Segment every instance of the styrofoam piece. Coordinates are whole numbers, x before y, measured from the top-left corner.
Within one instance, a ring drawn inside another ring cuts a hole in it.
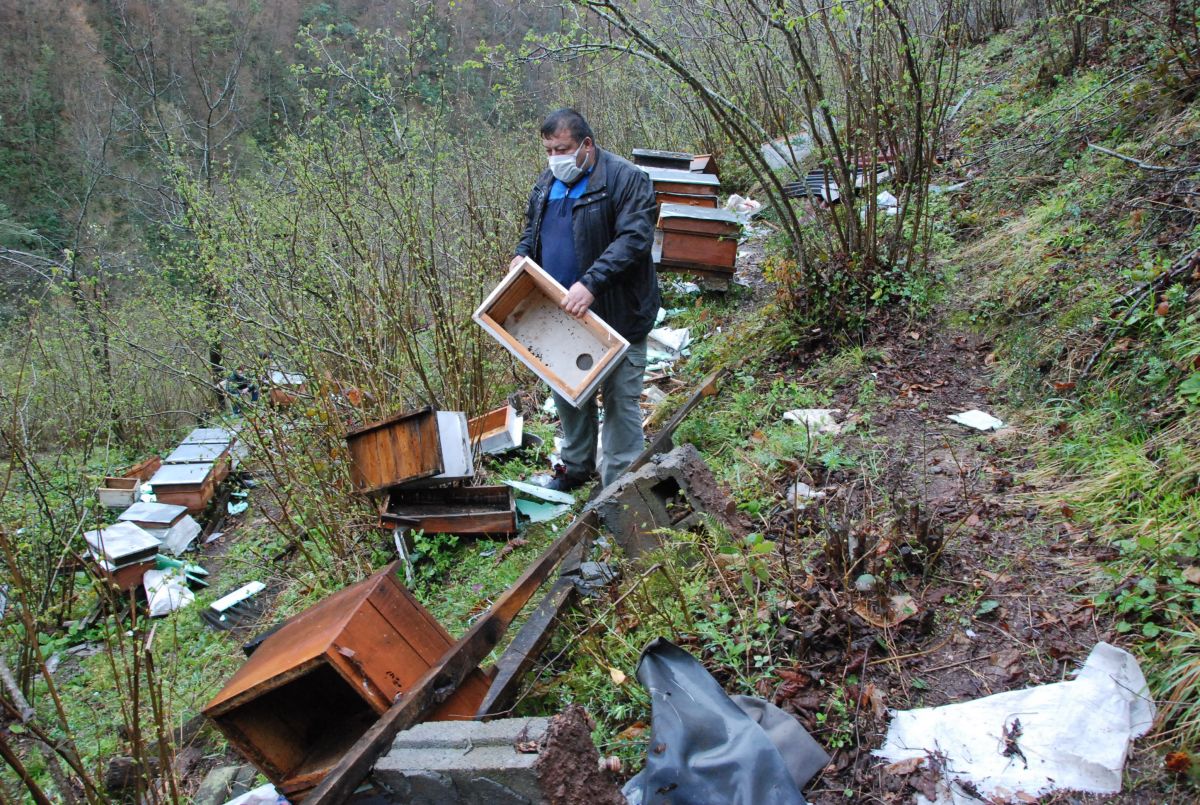
[[[570,511],[570,505],[543,502],[518,499],[515,504],[518,512],[534,523],[548,522],[557,518]]]
[[[794,409],[783,414],[783,419],[789,421],[806,426],[810,431],[820,434],[827,433],[836,434],[840,432],[843,426],[834,419],[834,414],[841,414],[840,409]]]
[[[892,762],[939,754],[950,782],[966,781],[985,799],[1006,792],[1005,801],[1019,793],[1037,798],[1056,790],[1114,794],[1121,790],[1122,772],[1131,741],[1150,730],[1156,713],[1144,676],[1132,654],[1102,641],[1095,646],[1076,679],[992,695],[979,699],[936,707],[894,712],[884,745],[873,754]],[[979,796],[966,794],[952,784],[941,791],[936,803],[977,803]],[[1026,760],[1003,754],[1005,730],[1012,731],[1015,719],[1020,721],[1016,745]]]
[[[105,560],[115,566],[121,566],[126,558],[157,551],[160,543],[155,537],[137,525],[127,522],[119,522],[112,525],[84,533],[84,537],[94,557]]]
[[[979,409],[973,409],[957,414],[949,415],[949,419],[959,424],[981,431],[998,430],[1004,426],[1003,421]]]
[[[173,555],[177,557],[186,551],[191,544],[201,534],[201,527],[197,521],[190,516],[184,516],[180,521],[166,530],[161,539],[162,547],[168,550]]]
[[[209,608],[218,613],[222,613],[231,607],[257,594],[265,589],[266,585],[259,581],[252,581],[211,603]]]
[[[510,480],[506,480],[502,482],[526,496],[554,503],[571,504],[575,502],[574,496],[569,493],[550,489],[534,484]]]

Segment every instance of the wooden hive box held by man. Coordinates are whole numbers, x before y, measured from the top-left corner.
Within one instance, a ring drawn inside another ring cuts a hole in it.
[[[363,581],[346,588],[287,621],[266,639],[203,710],[236,748],[293,801],[316,786],[334,764],[383,713],[455,644],[451,637],[397,580],[398,563],[392,563]],[[488,690],[489,678],[477,669],[435,711],[431,719],[471,718]]]
[[[629,342],[589,310],[582,319],[577,319],[558,307],[567,290],[532,260],[525,258],[507,276],[487,298],[472,317],[493,337],[572,405],[577,406],[586,401],[629,348]]]

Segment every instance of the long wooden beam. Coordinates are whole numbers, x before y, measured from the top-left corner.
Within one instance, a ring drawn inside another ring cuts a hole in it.
[[[367,776],[377,759],[388,750],[397,733],[420,722],[441,702],[451,695],[469,672],[480,664],[495,647],[515,617],[570,549],[595,529],[597,520],[594,512],[586,512],[576,519],[550,547],[528,567],[522,576],[497,599],[486,615],[478,619],[468,632],[406,692],[379,719],[346,753],[305,800],[305,805],[341,805]]]
[[[656,435],[647,447],[632,463],[626,471],[633,472],[645,465],[652,457],[671,448],[673,434],[689,413],[702,401],[718,392],[720,382],[729,371],[729,368],[721,368],[708,375],[693,392],[667,423]]]

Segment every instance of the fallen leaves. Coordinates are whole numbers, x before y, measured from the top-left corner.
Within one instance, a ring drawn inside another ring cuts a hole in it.
[[[619,686],[625,683],[627,679],[626,673],[615,667],[609,667],[609,671],[610,677],[614,683]]]
[[[875,613],[867,601],[858,601],[854,605],[852,610],[875,628],[891,628],[914,616],[920,611],[920,607],[912,596],[908,594],[898,594],[890,597],[888,601],[888,612],[881,614]]]

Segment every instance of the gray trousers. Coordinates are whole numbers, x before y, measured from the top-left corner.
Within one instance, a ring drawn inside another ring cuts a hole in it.
[[[619,478],[645,447],[640,402],[646,362],[646,339],[631,345],[616,368],[606,377],[599,389],[603,396],[604,420],[602,431],[603,451],[600,470],[602,484],[606,486]],[[564,433],[564,445],[561,456],[568,472],[573,475],[589,475],[595,470],[598,429],[596,394],[576,408],[555,393],[555,402]]]

